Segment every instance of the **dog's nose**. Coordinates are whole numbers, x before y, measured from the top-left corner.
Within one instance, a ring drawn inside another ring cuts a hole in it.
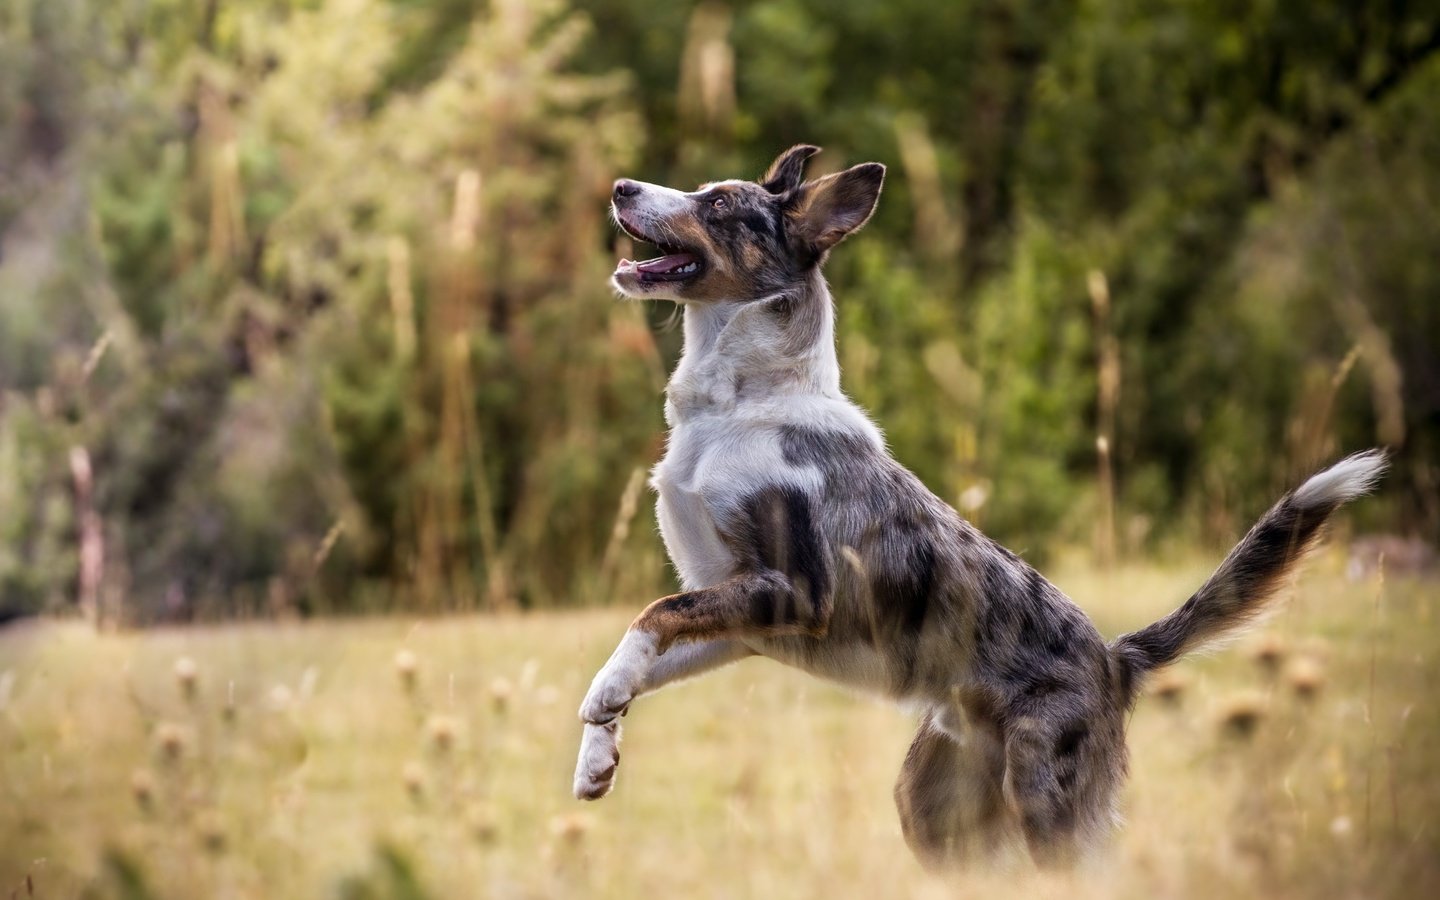
[[[615,200],[619,200],[636,195],[641,192],[641,185],[628,179],[618,179],[614,185],[613,196]]]

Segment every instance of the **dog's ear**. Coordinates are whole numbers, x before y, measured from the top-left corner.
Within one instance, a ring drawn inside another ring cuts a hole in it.
[[[804,165],[807,159],[819,152],[821,148],[805,144],[798,144],[787,150],[775,159],[759,182],[771,194],[783,194],[798,187],[802,182]]]
[[[786,210],[792,239],[800,241],[817,255],[825,252],[865,224],[876,208],[886,172],[885,166],[878,163],[864,163],[801,185],[786,200]]]

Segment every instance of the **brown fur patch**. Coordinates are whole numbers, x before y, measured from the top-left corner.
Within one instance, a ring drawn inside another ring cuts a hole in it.
[[[794,595],[794,586],[783,576],[771,572],[740,575],[714,587],[674,594],[655,601],[634,620],[631,629],[646,631],[656,638],[658,652],[663,653],[678,640],[695,641],[726,637],[801,635],[822,636],[826,630],[822,611],[784,600]],[[789,615],[775,614],[786,607],[792,608]]]

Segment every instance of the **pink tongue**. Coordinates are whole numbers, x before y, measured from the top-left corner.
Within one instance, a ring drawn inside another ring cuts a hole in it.
[[[687,253],[680,253],[638,263],[636,268],[640,271],[655,274],[666,274],[699,260],[695,255]]]

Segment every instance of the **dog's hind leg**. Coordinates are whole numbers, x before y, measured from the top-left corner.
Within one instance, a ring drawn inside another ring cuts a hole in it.
[[[1019,821],[1029,850],[1036,863],[1043,868],[1063,866],[1074,861],[1078,850],[1075,833],[1079,812],[1073,790],[1066,782],[1056,750],[1056,738],[1047,722],[1031,719],[1014,722],[1006,735],[1004,791],[1007,803]]]
[[[945,721],[952,711],[927,714],[905,758],[894,792],[904,838],[916,857],[930,870],[948,870],[977,857],[992,857],[1006,840],[1006,816],[1001,786],[1004,770],[1003,747],[992,733],[984,727],[967,727],[959,734],[952,733],[959,729]]]
[[[1017,717],[1007,723],[1005,738],[1004,800],[1018,820],[1032,858],[1040,868],[1068,867],[1082,861],[1114,825],[1113,797],[1123,767],[1124,751],[1120,729],[1108,716],[1091,712],[1079,717],[1071,706],[1058,702],[1047,709],[1036,709],[1041,714]]]

